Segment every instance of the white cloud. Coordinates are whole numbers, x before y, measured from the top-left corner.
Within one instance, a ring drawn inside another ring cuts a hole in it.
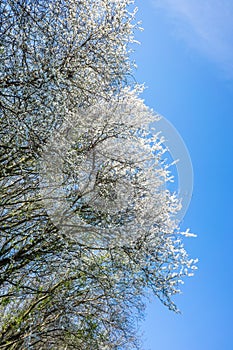
[[[175,25],[176,31],[183,38],[191,45],[207,55],[211,59],[219,64],[228,74],[232,79],[233,75],[233,0],[152,0],[155,5],[166,12],[170,17]]]

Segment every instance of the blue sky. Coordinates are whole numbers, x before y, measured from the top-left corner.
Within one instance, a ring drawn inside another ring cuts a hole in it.
[[[192,200],[188,211],[181,224],[184,229],[188,227],[197,234],[197,238],[186,239],[185,243],[190,256],[199,258],[199,268],[194,277],[187,279],[182,289],[184,293],[176,297],[176,301],[183,314],[177,315],[169,311],[156,300],[148,305],[147,316],[143,327],[146,339],[144,342],[146,350],[233,350],[233,225],[232,184],[233,162],[233,37],[233,0],[138,0],[135,4],[139,7],[138,18],[142,20],[143,31],[135,36],[142,44],[136,47],[134,57],[138,66],[135,76],[138,82],[144,82],[147,87],[143,95],[146,104],[167,118],[177,129],[182,136],[189,150],[194,170],[194,188]]]

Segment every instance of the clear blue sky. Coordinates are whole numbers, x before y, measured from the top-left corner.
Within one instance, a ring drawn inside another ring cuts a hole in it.
[[[182,136],[190,152],[194,170],[194,190],[191,204],[182,224],[183,229],[188,227],[199,236],[185,240],[186,247],[191,256],[199,258],[199,268],[194,277],[186,279],[182,294],[175,299],[183,315],[175,315],[155,300],[148,306],[146,320],[143,326],[146,339],[144,343],[146,350],[233,350],[233,206],[232,202],[233,150],[233,0],[146,0],[135,2],[139,9],[137,17],[142,20],[144,32],[135,34],[141,45],[136,48],[135,58],[138,66],[135,76],[138,82],[145,82],[147,88],[143,95],[146,104],[163,115],[175,126]]]

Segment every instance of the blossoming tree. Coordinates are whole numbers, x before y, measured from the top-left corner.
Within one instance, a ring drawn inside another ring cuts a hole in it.
[[[156,130],[152,130],[151,123],[158,117],[139,99],[137,90],[125,86],[130,84],[131,64],[128,56],[129,46],[133,41],[134,13],[128,11],[131,1],[105,0],[1,0],[0,5],[1,37],[0,81],[1,89],[0,135],[1,160],[0,179],[0,219],[1,223],[0,278],[1,294],[0,349],[131,349],[140,347],[136,330],[137,318],[143,314],[143,300],[146,295],[153,293],[172,310],[178,310],[170,298],[178,291],[183,278],[194,268],[194,261],[188,258],[182,244],[176,218],[180,205],[178,199],[165,187],[170,177],[169,170],[162,160],[164,149],[163,142]]]

